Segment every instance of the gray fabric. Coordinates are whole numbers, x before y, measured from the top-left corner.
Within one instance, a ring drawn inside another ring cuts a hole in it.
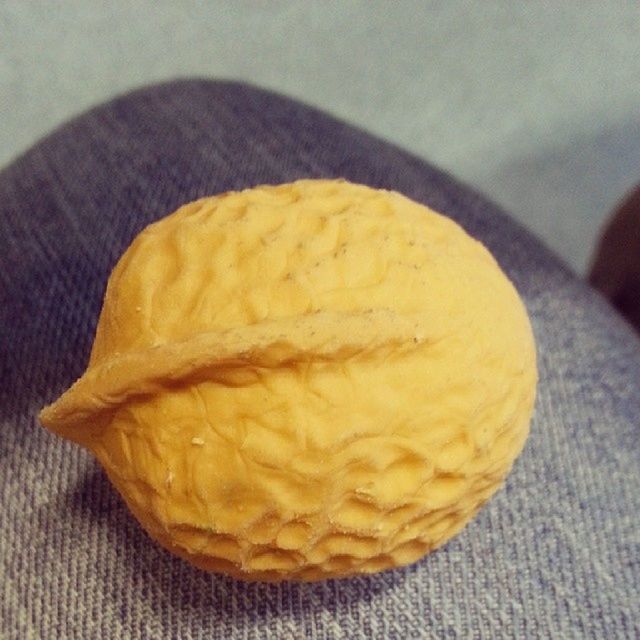
[[[7,638],[451,638],[552,637],[575,638],[634,638],[640,636],[640,437],[640,342],[619,317],[540,245],[483,198],[408,154],[292,101],[238,84],[186,81],[149,88],[114,101],[77,119],[47,138],[0,174],[0,417],[2,421],[0,461],[0,634]],[[491,248],[526,300],[538,342],[540,374],[539,397],[530,439],[506,486],[456,539],[414,566],[369,577],[313,584],[248,584],[201,572],[166,553],[145,536],[89,454],[43,431],[34,414],[81,373],[86,362],[108,272],[137,231],[183,202],[203,195],[268,182],[282,182],[305,176],[334,176],[398,190],[453,217]]]

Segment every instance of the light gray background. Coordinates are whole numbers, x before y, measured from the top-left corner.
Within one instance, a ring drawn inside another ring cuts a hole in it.
[[[539,2],[450,0],[438,2],[346,2],[277,1],[267,2],[108,1],[54,1],[5,0],[0,3],[0,166],[5,164],[57,124],[112,95],[152,81],[190,75],[242,79],[298,97],[414,151],[484,191],[507,208],[567,260],[578,271],[584,271],[595,237],[606,213],[640,177],[640,3],[604,0]]]

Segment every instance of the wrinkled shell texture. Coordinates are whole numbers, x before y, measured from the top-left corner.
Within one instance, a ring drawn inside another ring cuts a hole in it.
[[[527,315],[517,293],[488,251],[452,221],[396,193],[338,181],[307,180],[275,187],[268,186],[197,200],[144,230],[121,258],[109,281],[88,371],[81,380],[41,415],[45,426],[93,451],[133,513],[154,539],[200,568],[253,580],[312,580],[372,572],[414,562],[458,532],[500,486],[524,444],[533,407],[536,381],[535,348]]]

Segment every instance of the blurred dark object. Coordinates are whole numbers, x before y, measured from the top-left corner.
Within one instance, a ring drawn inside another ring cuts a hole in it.
[[[605,227],[594,256],[589,276],[590,283],[607,297],[612,303],[632,324],[640,333],[640,185],[638,185],[614,211]]]

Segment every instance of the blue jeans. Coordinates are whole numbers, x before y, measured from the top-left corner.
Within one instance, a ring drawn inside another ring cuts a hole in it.
[[[610,307],[537,241],[482,196],[407,153],[296,102],[242,84],[182,80],[141,90],[94,109],[57,130],[0,173],[0,496],[0,636],[8,638],[402,638],[640,638],[640,340]],[[372,576],[312,584],[247,584],[197,571],[149,541],[88,453],[49,434],[36,423],[36,412],[81,374],[86,364],[107,277],[117,258],[140,229],[183,203],[207,194],[304,177],[339,177],[396,190],[450,216],[489,247],[521,293],[531,315],[539,351],[540,382],[536,414],[528,442],[505,486],[459,536],[415,565]]]

